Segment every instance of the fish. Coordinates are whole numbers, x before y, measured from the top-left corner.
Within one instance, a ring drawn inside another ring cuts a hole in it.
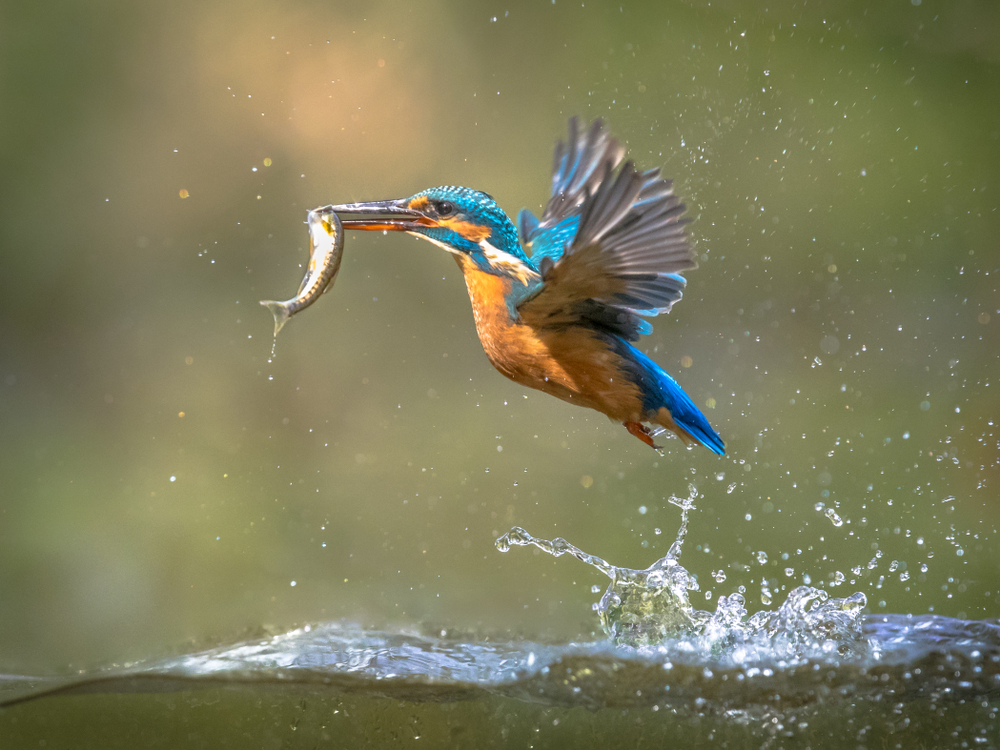
[[[274,332],[275,337],[292,316],[310,306],[326,291],[333,285],[341,265],[344,243],[343,227],[339,218],[334,212],[321,208],[308,211],[307,220],[310,239],[310,258],[306,274],[295,297],[285,301],[263,300],[259,304],[268,308],[274,316],[275,325]]]

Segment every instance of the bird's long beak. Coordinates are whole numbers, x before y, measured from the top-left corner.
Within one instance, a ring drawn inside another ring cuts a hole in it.
[[[342,220],[344,229],[396,231],[413,231],[421,227],[430,227],[437,226],[437,222],[429,218],[419,211],[410,208],[406,199],[332,205],[316,210],[329,211],[348,216],[356,215],[371,216],[367,218]]]

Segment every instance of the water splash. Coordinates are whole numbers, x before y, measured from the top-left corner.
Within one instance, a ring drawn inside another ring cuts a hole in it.
[[[512,546],[532,545],[555,556],[569,554],[605,574],[612,580],[596,607],[603,630],[613,644],[637,647],[657,646],[679,639],[689,648],[727,654],[735,661],[745,662],[764,651],[793,660],[819,655],[860,656],[866,654],[877,657],[872,644],[864,637],[862,611],[867,603],[865,595],[859,592],[844,598],[831,598],[826,591],[808,586],[795,587],[776,611],[763,610],[749,617],[744,596],[738,592],[718,597],[715,613],[696,609],[690,601],[689,592],[700,590],[697,579],[680,564],[682,548],[698,489],[690,484],[688,498],[669,497],[669,502],[681,508],[681,521],[677,536],[666,555],[644,570],[626,569],[584,552],[560,537],[551,541],[534,537],[519,526],[496,539],[497,549],[505,553]],[[725,578],[716,573],[715,580],[721,583]]]
[[[697,614],[688,596],[688,591],[698,591],[698,581],[678,563],[687,529],[689,512],[694,506],[697,490],[691,485],[691,495],[685,499],[670,497],[668,501],[681,508],[681,523],[677,537],[664,557],[645,570],[634,570],[615,566],[600,558],[584,552],[560,537],[551,541],[533,537],[523,528],[515,527],[495,541],[499,551],[506,552],[512,546],[533,545],[557,557],[567,553],[607,575],[611,582],[596,608],[603,630],[614,643],[637,646],[658,644],[667,639],[695,633],[698,628]]]

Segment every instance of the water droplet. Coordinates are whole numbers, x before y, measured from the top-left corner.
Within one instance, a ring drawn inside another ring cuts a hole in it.
[[[834,508],[827,508],[824,514],[832,523],[835,527],[839,527],[843,525],[843,520],[837,513]]]

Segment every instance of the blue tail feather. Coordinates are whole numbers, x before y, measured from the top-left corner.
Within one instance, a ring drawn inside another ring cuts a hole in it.
[[[657,409],[661,406],[666,406],[676,424],[688,432],[707,448],[720,456],[725,454],[725,444],[690,398],[669,374],[657,367],[658,389],[659,393],[647,392],[648,407]]]
[[[668,409],[674,422],[694,437],[700,443],[717,455],[725,455],[725,446],[722,440],[690,398],[674,379],[647,356],[627,343],[618,339],[615,347],[624,358],[634,364],[637,381],[643,391],[644,407],[650,412],[657,412],[662,406]]]

